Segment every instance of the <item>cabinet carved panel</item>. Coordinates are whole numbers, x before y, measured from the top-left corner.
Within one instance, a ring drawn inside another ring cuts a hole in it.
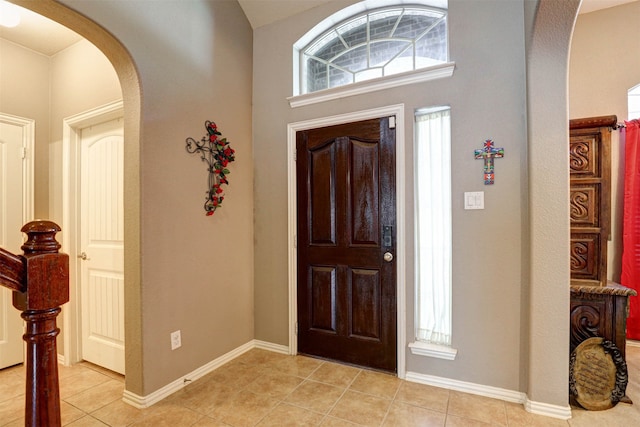
[[[572,224],[587,227],[599,227],[599,218],[597,206],[600,196],[599,185],[591,184],[586,185],[572,186],[570,190],[570,217]]]
[[[571,343],[580,343],[589,338],[603,336],[603,324],[601,314],[605,311],[603,301],[597,301],[590,305],[572,305],[570,316],[571,320]],[[572,351],[578,344],[572,345]]]
[[[571,272],[572,278],[598,281],[600,264],[596,255],[600,249],[599,235],[596,234],[592,235],[573,235],[570,244],[570,260]]]
[[[598,148],[599,146],[599,135],[585,135],[571,136],[570,141],[570,170],[571,174],[578,175],[582,177],[591,177],[600,175]]]

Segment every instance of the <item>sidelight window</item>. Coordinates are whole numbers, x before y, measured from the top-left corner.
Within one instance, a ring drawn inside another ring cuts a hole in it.
[[[417,343],[425,343],[437,346],[451,346],[452,324],[452,241],[450,109],[445,107],[417,111],[415,118],[415,163],[416,231],[415,251],[416,255],[416,299],[415,338]],[[425,354],[432,356],[452,359],[456,354],[445,350],[444,355]],[[422,346],[413,344],[411,348],[413,352]]]

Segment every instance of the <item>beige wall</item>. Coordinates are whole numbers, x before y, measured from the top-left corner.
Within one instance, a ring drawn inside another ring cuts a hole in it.
[[[50,106],[49,78],[50,64],[49,57],[37,53],[0,38],[0,112],[35,120],[36,124],[35,133],[35,162],[34,179],[35,195],[34,218],[47,218],[49,206],[48,196],[49,192],[49,157],[48,144],[49,140]]]
[[[617,115],[619,123],[627,119],[627,91],[640,83],[640,1],[585,14],[579,15],[572,40],[569,79],[570,118],[577,118],[610,115]],[[622,228],[624,153],[624,139],[620,131],[613,131],[612,139],[612,238],[609,242],[608,251],[608,279],[620,282],[622,247]]]
[[[49,193],[50,219],[60,224],[62,223],[62,155],[63,121],[67,117],[84,112],[117,100],[122,99],[122,91],[114,69],[102,52],[85,39],[51,57],[50,80],[51,108],[51,138],[49,143],[50,161],[50,188]]]
[[[522,165],[526,161],[524,11],[522,2],[487,1],[475,2],[451,0],[449,4],[450,56],[457,66],[453,77],[294,109],[289,108],[286,98],[292,95],[292,46],[301,36],[326,17],[355,1],[337,1],[254,30],[254,148],[256,152],[255,178],[255,291],[256,339],[288,345],[287,248],[287,123],[401,103],[405,104],[405,141],[398,141],[406,150],[404,175],[407,181],[407,201],[405,221],[407,265],[406,301],[408,342],[413,341],[414,270],[413,259],[413,113],[416,108],[450,104],[452,117],[453,271],[453,347],[459,350],[455,362],[409,355],[406,361],[408,371],[516,390],[522,389],[520,371],[523,367],[520,353],[522,289],[523,205],[524,172]],[[488,137],[505,150],[505,157],[496,161],[496,183],[492,186],[483,186],[482,162],[474,160],[474,152]],[[464,191],[485,191],[485,211],[463,211]]]
[[[62,219],[62,173],[61,168],[62,124],[65,117],[71,116],[122,98],[122,93],[115,71],[104,55],[94,46],[86,41],[81,41],[50,57],[35,52],[0,38],[0,86],[2,90],[0,98],[0,111],[11,114],[36,120],[35,175],[35,218],[46,218],[61,223]]]

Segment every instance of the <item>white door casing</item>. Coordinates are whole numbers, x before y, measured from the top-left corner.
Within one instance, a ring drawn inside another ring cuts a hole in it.
[[[0,113],[0,247],[16,254],[21,254],[20,247],[24,240],[23,235],[20,230],[25,223],[32,219],[33,213],[33,157],[35,121]],[[12,292],[7,289],[0,287],[0,369],[23,362],[24,348],[22,337],[23,329],[23,323],[18,310],[12,306]]]
[[[289,329],[289,354],[297,354],[297,258],[296,237],[297,223],[296,208],[297,204],[296,187],[296,162],[295,158],[296,144],[296,132],[304,130],[388,116],[396,116],[396,193],[397,239],[396,256],[397,268],[396,273],[397,291],[397,374],[399,378],[404,378],[406,373],[405,349],[406,337],[406,270],[405,245],[407,244],[405,236],[405,208],[406,204],[405,175],[399,171],[405,171],[405,146],[404,103],[383,107],[326,117],[317,118],[288,124],[287,128],[288,140],[287,146],[288,199],[288,247]]]
[[[70,290],[71,298],[63,319],[65,364],[70,365],[81,360],[85,360],[124,374],[124,281],[123,182],[123,116],[122,101],[117,101],[65,119],[63,129],[63,232],[63,246],[69,248],[70,258]]]

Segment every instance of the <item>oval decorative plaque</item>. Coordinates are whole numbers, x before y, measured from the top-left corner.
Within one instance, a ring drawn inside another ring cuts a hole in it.
[[[612,342],[599,337],[594,337],[586,340],[579,344],[571,355],[570,362],[570,393],[580,405],[589,410],[603,410],[611,408],[624,397],[628,380],[627,366],[618,348]]]

